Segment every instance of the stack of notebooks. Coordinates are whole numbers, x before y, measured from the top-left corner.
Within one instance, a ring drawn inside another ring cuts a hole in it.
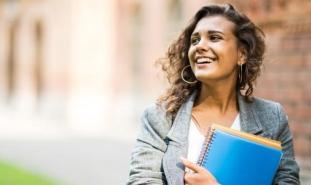
[[[279,165],[282,155],[282,150],[280,142],[273,140],[238,131],[230,128],[224,127],[220,125],[213,124],[210,129],[203,146],[201,154],[199,158],[198,164],[209,170],[216,178],[221,185],[271,185]]]

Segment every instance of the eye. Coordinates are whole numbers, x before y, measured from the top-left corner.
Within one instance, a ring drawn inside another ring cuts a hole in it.
[[[216,42],[222,39],[222,37],[218,35],[212,35],[211,34],[210,39],[212,42]]]
[[[191,40],[191,44],[194,45],[198,44],[200,40],[200,38],[198,37],[192,37]]]

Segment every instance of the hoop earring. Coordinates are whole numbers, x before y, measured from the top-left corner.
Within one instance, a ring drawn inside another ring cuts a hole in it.
[[[185,82],[189,84],[193,84],[197,83],[197,80],[191,82],[184,79],[184,72],[188,67],[192,67],[189,65],[185,66],[182,70],[181,75],[182,80]]]

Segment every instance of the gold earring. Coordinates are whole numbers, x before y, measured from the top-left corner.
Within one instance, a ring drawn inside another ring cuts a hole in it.
[[[188,81],[184,79],[184,72],[188,67],[192,67],[189,65],[185,66],[182,70],[181,75],[182,80],[187,83],[189,84],[193,84],[197,83],[197,80],[190,82],[192,81]]]

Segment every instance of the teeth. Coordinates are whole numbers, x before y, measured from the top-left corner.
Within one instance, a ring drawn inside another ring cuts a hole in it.
[[[197,61],[197,63],[209,63],[213,62],[213,60],[209,58],[198,58]]]

